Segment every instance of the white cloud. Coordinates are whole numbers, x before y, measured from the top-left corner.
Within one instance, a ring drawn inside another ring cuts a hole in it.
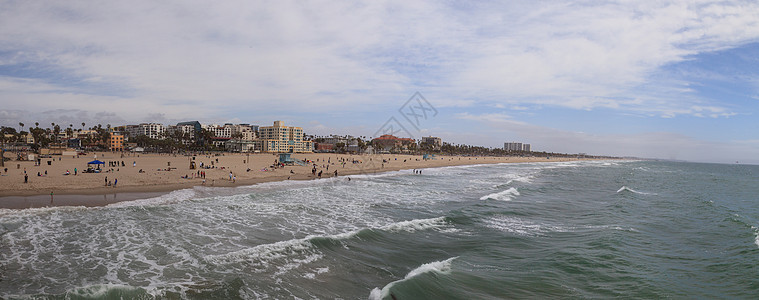
[[[287,104],[297,110],[307,104],[310,109],[375,105],[383,99],[394,98],[425,88],[446,106],[470,106],[478,101],[554,105],[576,109],[611,108],[674,115],[673,107],[689,107],[702,101],[682,91],[674,95],[651,95],[637,103],[627,101],[658,67],[687,59],[688,55],[731,47],[759,37],[759,3],[743,1],[716,4],[706,1],[668,1],[605,2],[591,5],[543,2],[527,3],[484,3],[450,6],[435,2],[271,2],[221,2],[211,6],[190,2],[172,3],[131,1],[127,3],[93,4],[73,2],[33,3],[24,2],[6,3],[0,15],[0,50],[10,53],[1,57],[3,65],[26,63],[52,66],[53,76],[71,77],[82,82],[113,85],[115,89],[130,91],[126,99],[160,103],[158,110],[169,115],[178,103],[192,110],[228,112],[237,107],[273,108]],[[81,94],[77,87],[42,79],[35,84],[56,85],[45,93],[57,94],[61,89]],[[37,92],[38,88],[4,89],[28,95]],[[50,99],[28,97],[32,103],[50,105]],[[120,101],[107,92],[102,92],[102,102]]]
[[[266,122],[277,119],[309,121],[322,114],[362,115],[372,111],[393,111],[417,90],[440,108],[486,108],[522,110],[533,108],[603,109],[650,117],[674,118],[683,115],[722,119],[736,115],[736,107],[716,100],[698,97],[688,80],[661,73],[664,67],[693,59],[698,54],[733,48],[759,39],[759,3],[752,1],[680,1],[619,1],[589,2],[542,1],[512,2],[371,1],[366,3],[323,1],[227,1],[218,3],[137,1],[117,2],[5,2],[0,5],[0,100],[5,111],[23,111],[23,121],[56,117],[43,111],[81,110],[87,113],[74,116],[100,122],[97,116],[113,116],[113,121],[139,122],[152,115],[167,121],[180,120]],[[473,118],[515,126],[530,127],[507,116],[495,112],[478,116],[459,115],[462,119]],[[313,127],[315,132],[350,127],[346,124],[331,123]],[[9,117],[1,122],[17,123]],[[74,118],[63,114],[61,121]]]

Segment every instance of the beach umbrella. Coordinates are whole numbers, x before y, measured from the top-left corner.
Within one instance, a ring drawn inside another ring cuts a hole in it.
[[[89,165],[93,164],[98,165],[102,164],[104,165],[105,163],[101,161],[97,160],[92,161],[87,163]]]

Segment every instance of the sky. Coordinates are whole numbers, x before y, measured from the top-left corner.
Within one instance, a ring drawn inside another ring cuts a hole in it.
[[[232,1],[24,1],[0,0],[0,125],[19,128],[18,123],[50,128],[50,123],[88,127],[156,122],[166,124],[195,120],[205,123],[243,123],[270,125],[275,120],[302,127],[308,135],[344,134],[375,137],[389,129],[404,137],[438,136],[448,143],[502,147],[504,142],[530,143],[535,151],[673,159],[703,162],[759,164],[759,1]]]

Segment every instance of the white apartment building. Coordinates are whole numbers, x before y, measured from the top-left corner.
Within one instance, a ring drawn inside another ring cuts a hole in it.
[[[313,152],[313,143],[310,141],[303,141],[303,129],[300,127],[295,127],[285,126],[283,121],[275,121],[273,126],[260,126],[259,131],[260,150],[263,152],[277,152],[284,153],[288,152],[292,153],[305,152]]]
[[[134,138],[140,135],[145,135],[153,139],[163,139],[164,137],[165,129],[164,125],[156,123],[142,123],[138,125],[126,125],[126,132],[131,136],[129,137]]]
[[[256,132],[251,125],[247,124],[239,124],[235,125],[231,126],[232,131],[232,135],[241,134],[242,136],[240,139],[244,141],[252,141],[256,139]],[[256,128],[257,130],[257,125]]]
[[[232,124],[226,124],[223,126],[215,124],[211,124],[209,125],[204,125],[205,130],[212,132],[214,135],[214,137],[223,138],[231,138],[232,132]]]
[[[509,151],[520,151],[531,152],[531,145],[525,143],[525,144],[518,142],[508,142],[504,143],[504,150]]]
[[[504,150],[509,151],[522,151],[523,147],[522,148],[522,143],[518,142],[507,142],[505,143],[504,144]]]

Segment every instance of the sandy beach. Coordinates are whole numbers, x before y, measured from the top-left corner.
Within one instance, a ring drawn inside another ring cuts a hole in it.
[[[217,155],[197,155],[193,156],[161,154],[144,154],[101,152],[78,156],[55,156],[51,158],[42,158],[40,166],[31,161],[7,161],[1,171],[0,184],[0,207],[17,206],[8,204],[13,199],[16,203],[30,196],[52,195],[112,195],[130,193],[140,195],[146,193],[152,194],[171,191],[201,185],[223,187],[247,185],[264,182],[286,180],[311,180],[319,178],[311,173],[315,163],[317,174],[322,171],[322,178],[334,177],[336,170],[339,177],[357,174],[460,165],[529,162],[553,162],[577,160],[573,158],[519,157],[476,157],[438,156],[433,159],[425,160],[419,155],[382,154],[372,155],[360,155],[325,153],[292,154],[292,158],[310,162],[306,166],[296,165],[272,168],[279,156],[272,154],[240,154],[228,153]],[[88,163],[96,158],[106,163],[100,167],[104,170],[99,173],[83,173]],[[190,169],[191,162],[195,162],[197,169]],[[134,197],[122,196],[120,202]],[[24,183],[24,174],[28,175],[28,182]]]

